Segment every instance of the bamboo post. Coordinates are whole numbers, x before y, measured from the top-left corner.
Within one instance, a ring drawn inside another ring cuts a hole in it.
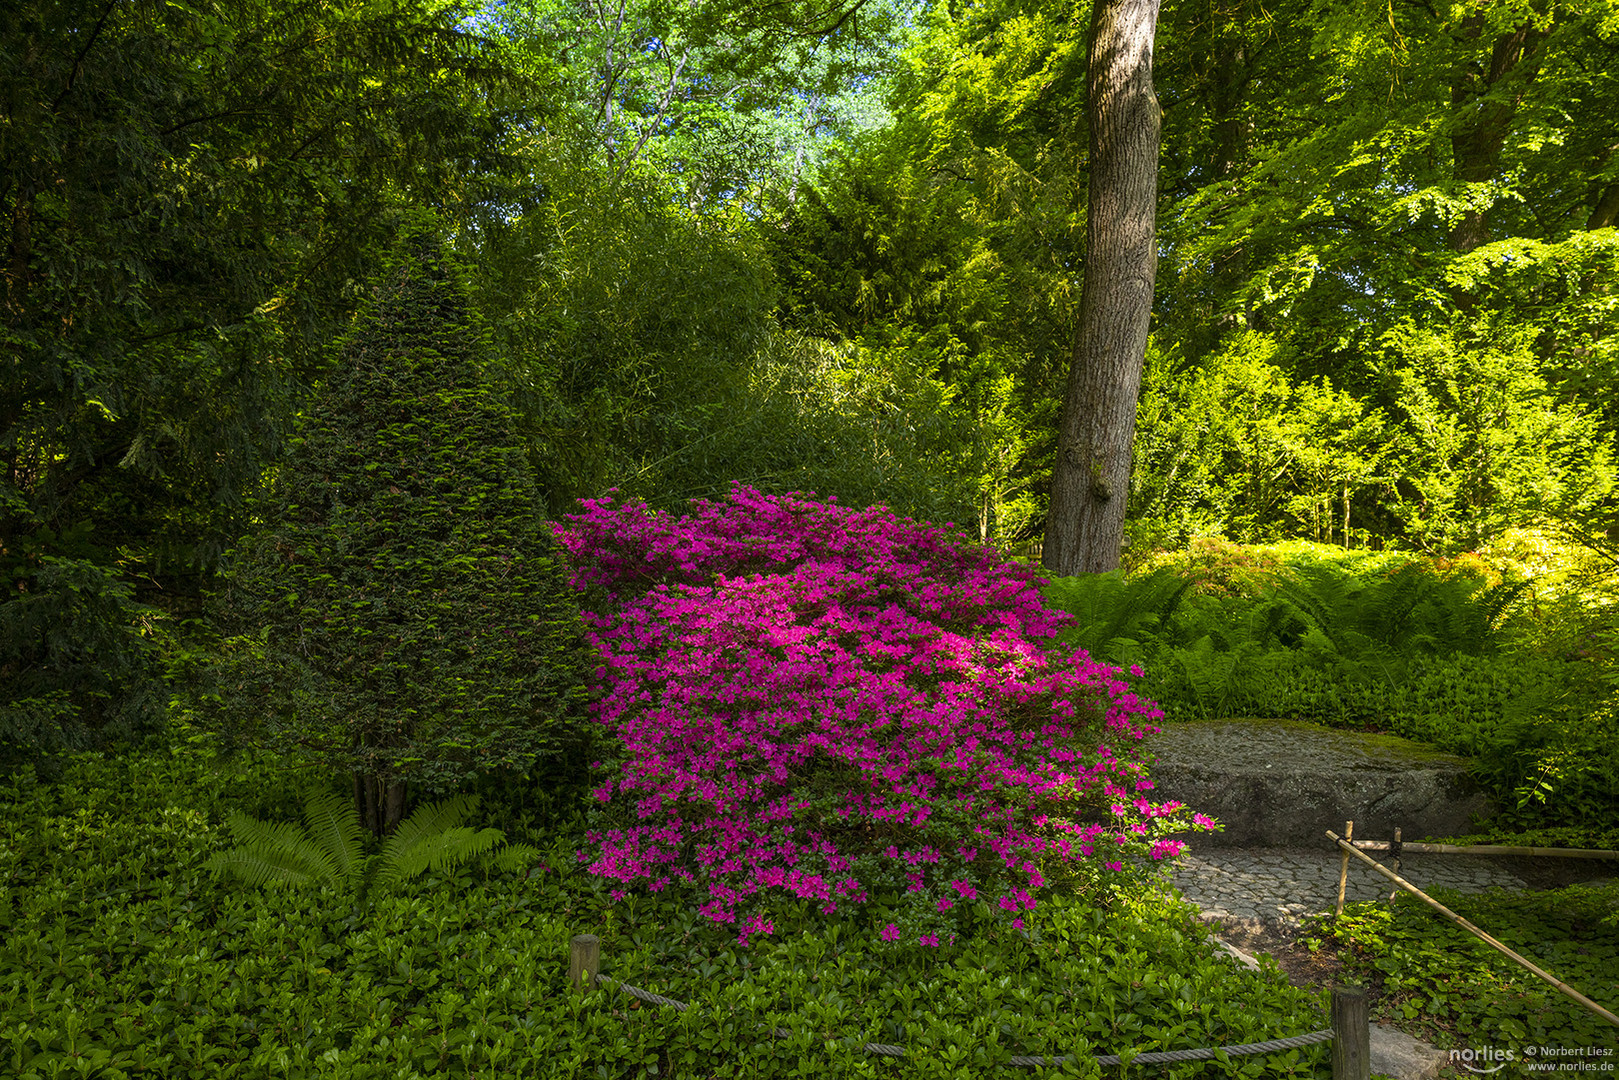
[[[1593,1001],[1515,952],[1442,904],[1427,895],[1421,890],[1355,848],[1347,838],[1341,838],[1328,829],[1326,835],[1338,844],[1340,848],[1367,863],[1375,870],[1418,897],[1454,923],[1473,934],[1606,1021],[1619,1028],[1619,1016]]]
[[[1391,849],[1393,865],[1393,870],[1397,873],[1402,869],[1402,854],[1403,854],[1401,829],[1396,827]],[[1388,903],[1392,904],[1398,893],[1398,885],[1391,889],[1388,899]]]
[[[595,988],[600,967],[600,940],[596,935],[582,934],[573,936],[570,943],[569,984],[583,994]]]
[[[1341,857],[1340,875],[1335,912],[1335,918],[1341,918],[1345,900],[1349,857],[1346,851]],[[1352,839],[1354,822],[1350,820],[1345,822],[1345,833],[1346,839]]]
[[[1364,989],[1358,988],[1334,987],[1331,996],[1331,1026],[1334,1032],[1331,1047],[1331,1080],[1370,1080],[1370,1036],[1368,1003]]]

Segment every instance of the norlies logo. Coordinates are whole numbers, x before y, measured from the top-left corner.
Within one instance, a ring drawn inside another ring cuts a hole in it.
[[[1449,1053],[1449,1061],[1475,1073],[1482,1074],[1491,1074],[1505,1068],[1507,1064],[1517,1060],[1514,1050],[1485,1047],[1480,1049],[1452,1049]]]

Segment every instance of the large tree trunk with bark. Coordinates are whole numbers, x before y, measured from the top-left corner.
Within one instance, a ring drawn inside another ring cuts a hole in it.
[[[1088,79],[1090,167],[1088,206],[1088,246],[1075,349],[1062,412],[1042,560],[1045,569],[1059,575],[1105,571],[1118,567],[1130,473],[1135,416],[1152,305],[1156,265],[1155,230],[1160,112],[1153,86],[1153,44],[1159,10],[1159,0],[1097,0],[1091,27]]]

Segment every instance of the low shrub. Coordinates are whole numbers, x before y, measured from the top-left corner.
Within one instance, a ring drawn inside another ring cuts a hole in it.
[[[1159,711],[1132,693],[1120,670],[1052,643],[1066,617],[1041,607],[1034,571],[933,526],[791,496],[774,498],[738,486],[724,503],[698,501],[683,519],[612,499],[587,502],[560,533],[585,596],[604,687],[596,715],[623,742],[622,760],[604,763],[599,826],[592,834],[591,870],[629,889],[690,891],[703,916],[734,929],[740,942],[771,931],[773,898],[814,900],[824,913],[896,897],[894,919],[880,927],[883,940],[943,945],[960,931],[958,914],[982,894],[1016,926],[1046,879],[1047,861],[1118,871],[1134,859],[1174,855],[1180,842],[1161,838],[1187,816],[1180,804],[1153,805],[1138,748]]]

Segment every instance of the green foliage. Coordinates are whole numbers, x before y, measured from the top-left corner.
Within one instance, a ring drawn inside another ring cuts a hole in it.
[[[1057,405],[1071,347],[1083,242],[1082,127],[1072,120],[1083,112],[1084,6],[1062,4],[1038,11],[1012,1],[927,13],[891,97],[895,126],[858,143],[786,215],[782,228],[766,234],[782,292],[782,315],[790,327],[834,341],[850,341],[939,382],[949,395],[959,437],[952,465],[967,491],[966,507],[948,515],[958,522],[977,520],[984,539],[1017,540],[1038,529],[1052,452]]]
[[[205,866],[216,875],[233,877],[250,886],[325,886],[365,898],[372,883],[390,887],[431,870],[440,876],[462,863],[489,852],[505,838],[499,829],[476,830],[461,824],[477,806],[477,798],[464,796],[417,806],[382,843],[375,856],[364,853],[365,831],[353,799],[313,788],[304,796],[304,826],[265,822],[235,810],[226,819],[236,846],[209,859]],[[537,854],[531,847],[504,854],[507,862]]]
[[[635,176],[613,181],[598,164],[568,156],[546,162],[550,199],[478,238],[478,298],[496,326],[497,346],[514,376],[515,404],[553,515],[612,486],[661,508],[678,509],[690,498],[719,496],[737,481],[768,491],[816,491],[850,505],[887,504],[910,516],[966,522],[981,517],[984,491],[976,478],[996,446],[990,421],[975,417],[937,369],[941,348],[960,361],[970,359],[960,343],[904,338],[880,342],[832,341],[777,326],[771,312],[775,297],[750,226],[720,221],[697,223],[667,203],[654,183]],[[1002,394],[993,424],[1010,425],[1017,405]]]
[[[584,649],[580,621],[523,447],[514,436],[510,411],[489,387],[486,338],[470,316],[458,272],[428,238],[417,238],[388,272],[337,353],[336,369],[311,411],[262,506],[263,525],[236,552],[219,608],[236,635],[216,676],[208,723],[389,787],[406,781],[433,790],[451,789],[488,770],[519,770],[576,746],[583,739]]]
[[[1245,341],[1260,337],[1289,387],[1301,390],[1325,376],[1366,415],[1373,450],[1331,454],[1347,485],[1354,528],[1441,553],[1472,546],[1513,524],[1573,513],[1612,483],[1611,379],[1614,234],[1602,211],[1614,189],[1613,116],[1596,104],[1614,93],[1612,5],[1404,7],[1334,0],[1330,3],[1236,4],[1211,21],[1194,6],[1168,8],[1161,24],[1159,78],[1166,104],[1159,349],[1183,371],[1154,388],[1149,416],[1171,428],[1227,426],[1221,412],[1181,419],[1172,412],[1200,372],[1218,371]],[[1206,460],[1189,459],[1182,470],[1195,485],[1184,491],[1153,468],[1141,483],[1160,486],[1168,509],[1231,497],[1235,478]],[[1234,499],[1234,515],[1214,514],[1214,527],[1255,539],[1250,505]],[[1276,486],[1307,502],[1310,488],[1285,475]]]
[[[1251,332],[1232,336],[1198,364],[1187,364],[1179,350],[1168,352],[1163,341],[1150,350],[1137,414],[1136,467],[1132,479],[1132,534],[1158,547],[1178,547],[1193,535],[1213,533],[1250,541],[1284,534],[1322,542],[1353,537],[1356,523],[1344,519],[1357,495],[1379,477],[1390,454],[1386,416],[1323,377],[1312,382],[1296,382],[1278,363],[1278,342],[1270,335]]]
[[[1540,520],[1568,520],[1605,503],[1613,489],[1613,446],[1601,437],[1598,413],[1558,402],[1555,380],[1544,371],[1538,353],[1544,331],[1522,324],[1516,313],[1493,320],[1477,319],[1471,328],[1426,328],[1405,322],[1386,331],[1374,355],[1377,366],[1392,373],[1393,410],[1400,421],[1395,436],[1404,472],[1390,510],[1404,522],[1407,535],[1430,551],[1469,550],[1513,525]]]
[[[228,0],[202,8],[144,0],[100,4],[21,0],[0,12],[0,99],[8,122],[0,133],[0,227],[8,262],[0,294],[0,350],[8,359],[0,412],[0,559],[10,562],[29,536],[54,536],[44,554],[77,557],[63,539],[86,527],[99,565],[121,564],[195,598],[197,568],[212,565],[242,525],[241,500],[279,453],[297,400],[317,374],[324,346],[352,308],[351,280],[363,277],[403,201],[437,202],[448,188],[469,184],[499,157],[504,126],[495,70],[455,28],[455,12],[437,3],[276,5],[259,0]]]
[[[361,830],[358,814],[337,795],[312,789],[304,799],[305,829],[291,823],[264,822],[237,811],[226,818],[236,847],[213,856],[206,865],[215,874],[232,876],[251,886],[277,885],[298,886],[317,884],[335,886],[349,883],[349,875],[360,865]]]
[[[489,828],[479,830],[460,824],[477,806],[476,798],[462,796],[440,802],[418,806],[384,841],[378,856],[377,880],[384,884],[391,884],[418,876],[430,869],[439,875],[462,862],[485,853],[504,840],[500,830]]]
[[[132,589],[111,569],[86,560],[43,555],[32,570],[18,570],[9,599],[0,602],[0,761],[13,765],[26,760],[40,764],[50,755],[132,741],[162,729],[165,696],[159,678],[157,649],[150,636],[159,613],[134,601]]]
[[[199,6],[150,0],[19,0],[0,6],[0,243],[6,254],[0,285],[0,729],[0,757],[12,762],[63,749],[108,745],[159,730],[168,691],[158,680],[160,653],[176,643],[169,618],[193,619],[220,552],[246,525],[242,501],[280,454],[299,400],[319,374],[319,357],[354,305],[350,281],[363,278],[404,200],[436,201],[450,188],[474,186],[502,149],[501,80],[455,28],[456,13],[437,2],[284,4],[231,0]]]
[[[1615,212],[1619,198],[1614,115],[1597,104],[1615,95],[1612,4],[1409,6],[1392,13],[1363,0],[1239,2],[1212,14],[1205,4],[1164,5],[1154,78],[1164,110],[1158,296],[1137,428],[1129,530],[1135,544],[1174,546],[1207,533],[1249,541],[1295,536],[1352,546],[1377,538],[1444,554],[1475,546],[1514,526],[1611,509],[1615,431]],[[1072,352],[1074,302],[1085,263],[1084,224],[1083,68],[1089,4],[996,2],[933,9],[920,22],[891,98],[894,126],[866,137],[827,172],[770,239],[791,325],[834,339],[927,341],[959,407],[989,434],[990,452],[966,465],[987,497],[994,536],[1015,540],[1039,529],[1052,457],[1052,404]],[[1002,515],[1001,491],[1020,501]]]
[[[889,1067],[859,1051],[862,1041],[901,1042],[910,1052],[905,1075],[1027,1077],[1027,1070],[1004,1064],[1010,1054],[1107,1052],[1256,1041],[1318,1029],[1326,1022],[1319,997],[1291,988],[1273,966],[1252,975],[1216,952],[1184,906],[1164,899],[1117,897],[1107,909],[1064,895],[1044,901],[1026,936],[986,918],[983,933],[944,949],[878,950],[877,927],[823,915],[812,906],[776,913],[776,933],[744,950],[679,903],[651,897],[615,905],[573,857],[583,826],[545,791],[513,785],[503,791],[507,811],[522,805],[551,822],[538,832],[523,813],[511,813],[510,831],[543,853],[504,870],[488,858],[376,891],[363,922],[338,890],[241,890],[207,872],[207,852],[226,841],[231,812],[284,815],[303,783],[279,770],[186,755],[75,756],[60,784],[42,787],[25,774],[0,781],[0,911],[10,932],[0,942],[0,1071],[23,1079],[99,1071],[135,1077],[387,1078],[438,1075],[658,1075],[678,1077],[852,1075]],[[565,984],[568,937],[584,931],[603,938],[604,973],[694,1005],[683,1013],[633,1002],[609,990],[578,996]],[[1324,1046],[1224,1064],[1179,1065],[1169,1076],[1316,1075],[1326,1059]],[[1064,1070],[1067,1075],[1098,1076],[1092,1064]]]
[[[785,4],[678,5],[656,0],[622,0],[606,8],[552,0],[525,0],[486,7],[483,24],[551,74],[556,114],[548,128],[564,127],[607,167],[609,186],[632,174],[656,179],[667,195],[694,215],[725,214],[737,204],[756,210],[793,197],[814,176],[829,148],[886,119],[881,95],[905,22],[901,3],[873,2],[859,6],[860,33],[839,32],[833,11],[796,10]]]
[[[1142,652],[1142,639],[1160,639],[1173,634],[1172,623],[1176,610],[1193,583],[1166,569],[1128,579],[1121,570],[1052,580],[1041,592],[1047,605],[1070,613],[1075,621],[1058,636],[1063,643],[1082,646],[1098,657],[1135,659]]]
[[[1426,1039],[1441,1047],[1514,1046],[1604,1047],[1612,1045],[1612,1027],[1472,935],[1442,918],[1415,898],[1401,894],[1393,905],[1355,904],[1347,906],[1342,921],[1321,915],[1313,927],[1320,945],[1332,948],[1353,973],[1379,986],[1376,1014],[1409,1029],[1415,1024]],[[1612,1002],[1619,991],[1619,925],[1614,919],[1616,889],[1612,884],[1541,892],[1466,894],[1434,889],[1435,899],[1598,1003]]]
[[[548,198],[474,237],[478,302],[494,329],[496,345],[514,384],[514,402],[551,515],[610,487],[679,499],[721,490],[736,468],[746,469],[747,445],[767,430],[749,393],[749,366],[770,337],[768,288],[747,235],[722,221],[701,226],[666,201],[656,182],[635,176],[615,181],[608,170],[574,150],[541,159]]]

